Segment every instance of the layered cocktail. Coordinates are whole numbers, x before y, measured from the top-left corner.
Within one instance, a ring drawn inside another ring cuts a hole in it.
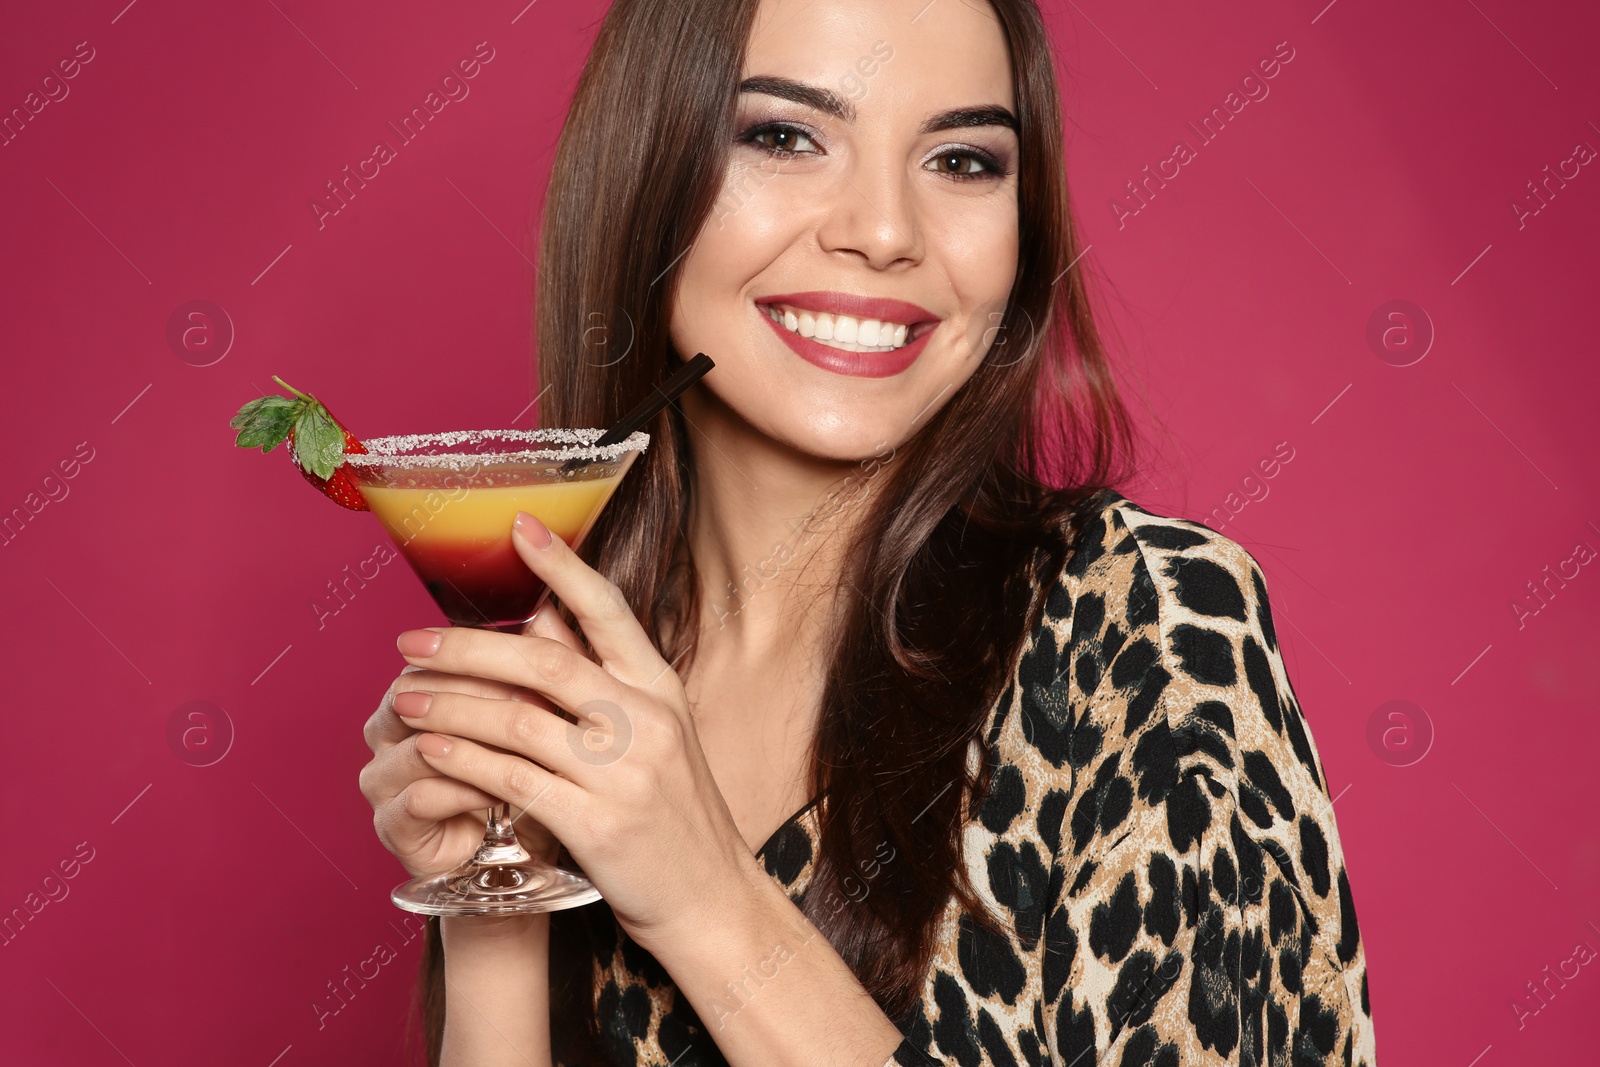
[[[648,435],[638,430],[715,365],[699,352],[608,431],[593,429],[479,430],[357,439],[319,400],[274,377],[292,396],[266,395],[246,403],[230,421],[238,446],[270,452],[282,442],[305,479],[344,509],[374,512],[452,624],[515,634],[536,615],[549,591],[514,550],[511,533],[518,511],[530,512],[573,548],[578,548],[631,465],[648,445]],[[399,908],[434,915],[475,915],[560,910],[600,899],[599,890],[580,873],[559,868],[530,855],[518,840],[507,804],[500,802],[490,810],[485,836],[475,855],[450,872],[410,879],[390,892]]]
[[[363,441],[364,452],[343,457],[349,477],[450,621],[456,625],[518,633],[537,612],[549,590],[517,554],[510,538],[518,510],[534,515],[572,547],[577,549],[629,467],[647,445],[648,435],[636,431],[616,444],[598,445],[601,429],[464,431],[374,438]],[[553,866],[531,855],[520,845],[508,807],[503,801],[490,810],[484,840],[474,856],[451,872],[411,879],[392,890],[391,899],[401,908],[426,914],[459,915],[558,910],[598,900],[601,893],[581,874]]]
[[[364,441],[366,453],[346,456],[351,479],[451,623],[481,628],[516,629],[533,617],[545,593],[544,584],[518,557],[511,539],[512,524],[519,509],[533,514],[569,545],[579,545],[648,438],[639,431],[617,445],[594,447],[599,430],[548,429],[529,431],[470,431],[377,438]]]

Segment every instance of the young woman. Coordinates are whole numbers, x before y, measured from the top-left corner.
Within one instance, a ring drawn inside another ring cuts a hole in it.
[[[717,367],[651,427],[652,443],[578,555],[531,519],[518,519],[517,551],[561,599],[517,637],[464,629],[407,631],[398,642],[409,663],[367,726],[374,757],[361,776],[380,837],[412,874],[445,870],[472,852],[492,797],[510,801],[528,847],[583,869],[605,900],[557,914],[434,921],[422,982],[432,1064],[850,1065],[1375,1063],[1365,960],[1325,776],[1280,656],[1262,572],[1244,548],[1200,524],[1152,514],[1108,487],[1129,472],[1130,434],[1090,312],[1064,185],[1060,115],[1049,40],[1032,0],[615,0],[579,83],[555,160],[542,231],[537,327],[544,425],[608,426],[686,356],[707,351]]]

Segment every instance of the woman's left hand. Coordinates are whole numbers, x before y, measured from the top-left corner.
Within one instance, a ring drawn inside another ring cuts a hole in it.
[[[512,540],[520,556],[574,615],[596,658],[592,658],[548,605],[521,635],[459,627],[406,631],[396,643],[408,662],[432,671],[490,679],[535,691],[576,717],[575,723],[529,702],[484,699],[455,692],[436,692],[421,715],[402,717],[413,728],[431,732],[418,738],[417,749],[436,770],[508,802],[514,814],[527,813],[552,831],[595,883],[629,935],[644,947],[679,932],[690,933],[697,922],[762,873],[731,816],[701,749],[681,681],[638,622],[619,590],[531,516],[519,515]]]

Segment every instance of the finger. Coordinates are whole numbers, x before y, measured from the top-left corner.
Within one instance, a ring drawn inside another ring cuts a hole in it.
[[[391,691],[369,718],[363,728],[364,739],[375,755],[380,754],[389,748],[404,741],[413,731],[394,713],[392,703],[393,697],[399,691]]]
[[[456,816],[484,811],[494,806],[498,801],[474,786],[446,776],[434,775],[413,782],[394,798],[393,810],[399,817],[417,822],[425,826],[444,821]]]
[[[667,666],[643,629],[623,595],[613,583],[593,569],[536,518],[521,511],[513,525],[513,544],[524,563],[544,580],[566,608],[572,612],[589,643],[606,669],[631,685],[644,686],[652,684]]]
[[[403,741],[412,731],[393,712],[393,700],[399,693],[421,689],[432,691],[447,690],[469,693],[477,696],[524,700],[542,706],[553,707],[548,700],[533,690],[499,681],[465,675],[453,675],[408,664],[396,679],[364,727],[364,739],[375,754],[379,749]]]
[[[590,659],[590,653],[581,640],[562,619],[559,611],[548,599],[536,614],[535,618],[526,624],[522,632],[527,636],[536,636],[557,641]],[[560,708],[560,713],[572,718],[571,714]],[[544,704],[549,703],[541,698],[539,703]]]
[[[547,600],[522,631],[525,636],[537,636],[558,641],[577,652],[588,653],[578,637],[563,620],[558,609]]]
[[[414,744],[420,733],[402,724],[408,736],[397,743],[383,748],[362,769],[357,779],[362,793],[375,808],[387,803],[418,779],[439,776],[440,772],[424,760]]]
[[[443,824],[452,819],[491,808],[496,801],[472,786],[444,776],[435,776],[418,780],[374,812],[374,826],[381,843],[401,857],[416,854],[432,838],[436,838]]]
[[[523,702],[484,699],[450,691],[431,694],[411,693],[396,701],[396,711],[412,729],[471,739],[526,758],[581,784],[584,770],[596,761],[583,759],[584,729],[549,711]]]
[[[570,843],[569,835],[579,828],[578,817],[585,808],[585,795],[580,786],[520,756],[492,750],[470,739],[431,733],[419,735],[419,751],[431,766],[449,777],[471,785],[508,803],[513,822],[528,814],[546,827],[558,838]]]
[[[462,627],[442,627],[402,632],[396,646],[408,660],[454,675],[470,675],[527,687],[565,710],[579,714],[582,705],[601,700],[622,707],[638,697],[632,688],[581,653],[551,639]]]

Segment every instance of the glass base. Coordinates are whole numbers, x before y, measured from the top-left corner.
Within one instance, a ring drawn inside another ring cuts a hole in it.
[[[392,903],[405,910],[422,914],[444,916],[488,915],[556,911],[584,905],[601,899],[601,893],[586,877],[535,858],[511,862],[486,862],[475,857],[453,870],[439,875],[414,878],[396,887],[391,893]]]

